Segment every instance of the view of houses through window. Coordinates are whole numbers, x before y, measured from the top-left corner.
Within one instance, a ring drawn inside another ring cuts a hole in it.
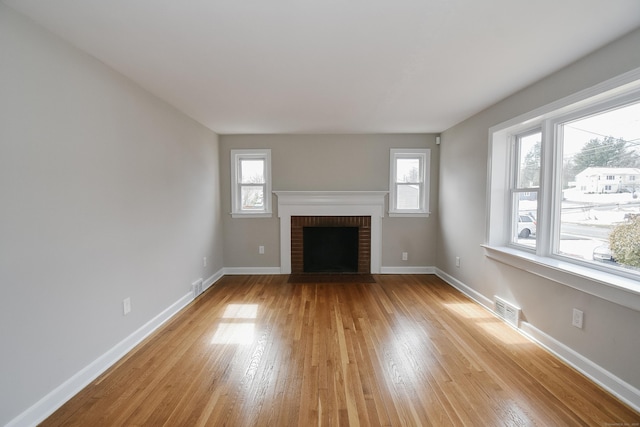
[[[632,234],[633,223],[640,220],[640,108],[640,102],[561,124],[562,162],[562,200],[560,229],[559,254],[629,267],[640,267],[639,259],[627,255],[639,252],[640,234]],[[628,244],[620,241],[619,234],[625,240],[630,237]]]
[[[556,177],[558,202],[551,216],[556,225],[551,244],[552,252],[564,256],[610,266],[638,270],[640,266],[640,103],[636,103],[566,121],[556,123],[554,144],[549,145],[562,160],[557,159]],[[536,248],[536,236],[538,193],[541,159],[542,132],[538,131],[519,136],[516,141],[519,152],[516,156],[519,162],[514,192],[514,212],[518,220],[514,232],[514,243]],[[557,188],[561,185],[561,193]]]

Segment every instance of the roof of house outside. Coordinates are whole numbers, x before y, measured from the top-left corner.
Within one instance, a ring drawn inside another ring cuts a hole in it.
[[[640,168],[630,168],[626,167],[622,168],[608,167],[589,167],[584,170],[576,175],[576,178],[581,177],[587,177],[597,175],[640,175]]]

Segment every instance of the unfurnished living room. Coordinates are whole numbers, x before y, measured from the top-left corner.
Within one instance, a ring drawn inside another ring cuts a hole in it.
[[[7,426],[377,426],[640,426],[640,2],[636,0],[486,0],[250,1],[0,0],[0,425]]]

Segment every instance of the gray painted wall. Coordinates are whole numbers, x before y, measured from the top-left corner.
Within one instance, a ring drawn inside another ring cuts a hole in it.
[[[222,268],[222,237],[219,207],[218,136],[98,62],[36,26],[0,3],[0,232],[0,425],[4,425],[189,292],[191,282],[201,277],[207,278]],[[133,310],[127,317],[122,315],[122,302],[130,296]],[[203,256],[208,256],[208,268],[203,268]]]
[[[487,202],[486,195],[488,143],[488,131],[490,127],[633,69],[640,67],[640,31],[635,31],[627,36],[457,125],[443,133],[440,156],[439,226],[438,230],[437,267],[488,298],[498,295],[521,306],[526,322],[586,357],[633,386],[640,389],[640,370],[638,366],[640,313],[488,259],[480,245],[484,243],[486,233],[485,224]],[[585,327],[581,330],[571,326],[572,310],[575,306],[585,311]],[[455,268],[455,256],[461,256],[461,268]]]
[[[435,260],[435,243],[437,219],[438,182],[438,147],[435,143],[435,135],[415,134],[390,134],[386,135],[225,135],[220,137],[221,186],[224,231],[225,267],[280,267],[279,222],[277,215],[277,198],[273,195],[274,217],[269,219],[234,219],[228,214],[231,210],[230,179],[230,150],[245,148],[272,148],[272,172],[273,190],[366,190],[389,191],[389,149],[394,148],[431,148],[430,207],[433,213],[429,218],[384,218],[382,223],[383,231],[382,267],[434,266]],[[258,255],[258,245],[265,245],[265,255]],[[409,259],[403,262],[400,255],[404,251],[409,252]]]

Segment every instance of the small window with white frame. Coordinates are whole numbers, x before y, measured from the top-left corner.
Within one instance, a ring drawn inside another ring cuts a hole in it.
[[[390,177],[389,216],[429,216],[429,185],[430,149],[390,149]]]
[[[243,149],[241,150],[231,150],[232,216],[236,218],[247,217],[272,217],[271,202],[271,149]]]

